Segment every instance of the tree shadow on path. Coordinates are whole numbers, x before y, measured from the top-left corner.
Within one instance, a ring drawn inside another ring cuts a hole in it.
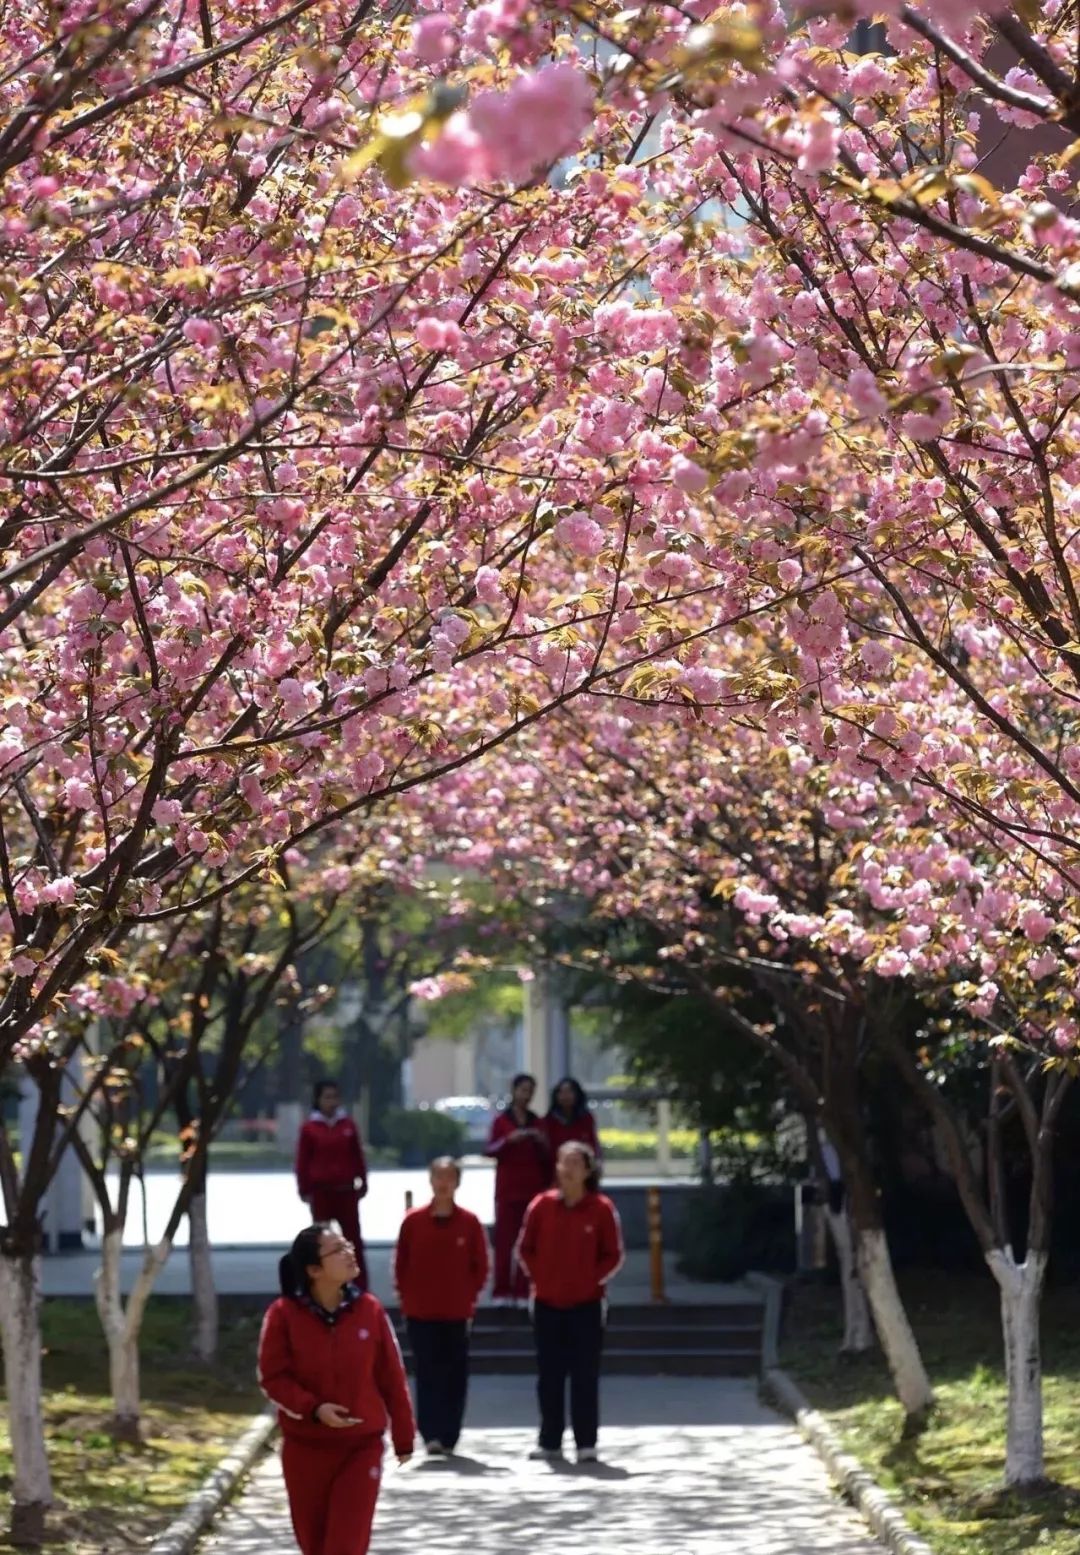
[[[527,1456],[536,1439],[529,1387],[475,1388],[464,1458],[436,1463],[421,1460],[400,1468],[389,1462],[376,1518],[371,1555],[499,1555],[528,1543],[568,1555],[674,1555],[738,1555],[881,1555],[859,1518],[832,1496],[819,1461],[790,1427],[759,1405],[750,1387],[727,1397],[712,1383],[635,1379],[634,1394],[605,1391],[605,1425],[600,1436],[604,1461],[596,1465],[534,1463]],[[276,1461],[261,1466],[248,1493],[237,1503],[211,1540],[206,1555],[282,1555],[293,1547],[285,1498]],[[494,1426],[513,1406],[516,1411],[515,1429]]]

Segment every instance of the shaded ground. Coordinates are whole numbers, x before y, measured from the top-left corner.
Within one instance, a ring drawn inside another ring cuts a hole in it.
[[[611,1378],[604,1383],[601,1466],[549,1466],[527,1462],[526,1453],[535,1440],[533,1390],[528,1379],[479,1378],[474,1382],[462,1459],[449,1464],[418,1461],[404,1468],[388,1467],[376,1522],[371,1555],[495,1555],[526,1546],[568,1555],[874,1555],[879,1550],[853,1513],[831,1496],[817,1458],[790,1428],[758,1402],[755,1383],[735,1380]],[[271,1456],[203,1548],[203,1555],[282,1555],[293,1547],[276,1455]]]
[[[49,1516],[54,1551],[108,1552],[112,1555],[143,1548],[178,1512],[262,1402],[255,1384],[253,1359],[259,1320],[258,1312],[233,1312],[226,1315],[220,1362],[209,1371],[189,1361],[187,1304],[153,1305],[147,1316],[143,1371],[147,1441],[140,1447],[115,1445],[108,1433],[107,1360],[94,1305],[86,1302],[48,1302],[44,1314],[45,1343],[46,1425],[58,1508]],[[0,1490],[10,1492],[11,1460],[4,1424],[0,1420]]]
[[[1004,1381],[995,1286],[989,1277],[965,1279],[929,1274],[904,1281],[904,1294],[940,1403],[929,1430],[915,1442],[900,1441],[900,1416],[882,1360],[876,1355],[855,1361],[839,1359],[839,1293],[827,1288],[804,1288],[797,1294],[789,1320],[783,1361],[812,1400],[837,1426],[847,1446],[900,1501],[913,1524],[939,1555],[1078,1555],[1080,1544],[1080,1289],[1057,1289],[1047,1295],[1044,1323],[1047,1471],[1058,1486],[1044,1494],[1022,1498],[1000,1492],[1004,1453]]]

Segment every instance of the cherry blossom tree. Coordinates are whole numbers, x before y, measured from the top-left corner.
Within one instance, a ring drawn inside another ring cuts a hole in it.
[[[986,836],[950,798],[908,783],[882,786],[873,767],[842,779],[835,758],[812,759],[802,747],[754,725],[743,702],[724,723],[700,712],[677,721],[659,705],[651,714],[639,706],[550,722],[520,751],[462,775],[456,820],[478,834],[474,857],[513,900],[523,898],[544,921],[565,916],[567,899],[583,898],[603,931],[598,964],[614,976],[642,975],[620,948],[619,924],[646,923],[662,948],[649,973],[659,987],[688,988],[713,1003],[718,1021],[770,1056],[810,1120],[822,1124],[840,1159],[854,1226],[860,1273],[902,1399],[914,1416],[917,1371],[895,1294],[862,1132],[857,1075],[870,1051],[893,1067],[946,1141],[951,1172],[1001,1295],[1008,1396],[1005,1473],[1008,1484],[1036,1483],[1043,1475],[1038,1316],[1050,1240],[1054,1127],[1073,1077],[1073,1059],[1060,1048],[1061,1007],[1070,997],[1072,929],[1056,930],[1024,903],[1027,867],[1007,834]],[[980,1179],[942,1084],[943,1047],[979,1041],[991,1086],[985,1177]],[[1030,1163],[1031,1204],[1022,1255],[999,1188],[1001,1117],[1011,1107],[1022,1123]],[[974,981],[992,954],[999,983],[992,998]],[[765,995],[771,1014],[753,1014],[746,999]],[[955,1034],[935,1038],[934,1010]],[[518,822],[509,838],[500,819],[509,808]]]
[[[1067,8],[890,7],[880,52],[851,49],[851,15],[786,16],[778,6],[466,3],[395,13],[335,0],[84,0],[63,10],[28,3],[0,22],[0,476],[0,940],[0,1056],[53,1066],[73,1011],[129,997],[118,957],[167,925],[207,912],[342,821],[395,802],[523,738],[563,707],[643,706],[646,717],[760,731],[797,766],[829,772],[863,817],[878,806],[894,851],[853,865],[882,922],[869,949],[855,907],[823,912],[823,943],[883,977],[933,981],[965,967],[960,1004],[1065,1065],[1075,1050],[1073,900],[1080,747],[1075,711],[1080,613],[1075,565],[1078,229],[1070,208],[1076,43]],[[30,1311],[36,1231],[10,1208],[0,1268],[0,1307]],[[16,1457],[18,1520],[31,1527],[46,1496],[42,1459]],[[945,834],[959,818],[978,855],[966,879]],[[911,826],[946,851],[928,870],[903,837]],[[460,807],[461,858],[485,828]]]

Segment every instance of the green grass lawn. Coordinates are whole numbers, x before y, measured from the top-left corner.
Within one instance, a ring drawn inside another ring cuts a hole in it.
[[[834,1424],[847,1447],[901,1503],[911,1523],[939,1555],[1080,1555],[1080,1289],[1061,1289],[1048,1293],[1044,1314],[1045,1426],[1048,1477],[1055,1483],[1043,1493],[1023,1497],[1002,1492],[1005,1393],[995,1289],[991,1281],[926,1275],[904,1283],[904,1297],[940,1402],[928,1431],[916,1441],[901,1441],[901,1414],[881,1358],[839,1359],[839,1291],[810,1286],[797,1291],[787,1328],[783,1362],[809,1398]]]
[[[158,1301],[147,1312],[143,1358],[146,1442],[140,1447],[116,1445],[108,1434],[109,1399],[104,1344],[92,1302],[56,1300],[47,1302],[44,1311],[46,1418],[56,1506],[50,1517],[50,1549],[78,1555],[120,1555],[146,1546],[178,1512],[263,1402],[253,1378],[260,1312],[223,1307],[220,1358],[214,1368],[200,1368],[188,1358],[189,1316],[187,1302]],[[11,1459],[5,1424],[0,1423],[0,1487],[11,1491]]]

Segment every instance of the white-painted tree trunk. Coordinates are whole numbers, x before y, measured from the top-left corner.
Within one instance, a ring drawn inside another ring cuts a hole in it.
[[[1017,1265],[1010,1249],[996,1248],[985,1254],[1000,1290],[1007,1387],[1007,1428],[1005,1482],[1008,1487],[1029,1487],[1041,1483],[1045,1477],[1040,1332],[1041,1303],[1047,1263],[1047,1253],[1029,1250],[1024,1262]]]
[[[836,1211],[826,1208],[827,1221],[837,1257],[841,1281],[844,1329],[841,1352],[853,1354],[863,1353],[875,1347],[875,1337],[870,1310],[859,1274],[850,1219],[845,1210]]]
[[[898,1397],[911,1423],[922,1419],[933,1406],[934,1394],[897,1287],[886,1237],[882,1228],[856,1231],[858,1268],[875,1327],[888,1363]]]
[[[143,1262],[126,1302],[123,1297],[121,1283],[122,1228],[107,1230],[103,1237],[101,1263],[95,1277],[95,1298],[108,1349],[114,1432],[121,1440],[137,1440],[140,1432],[141,1401],[139,1341],[145,1308],[159,1272],[168,1258],[172,1240],[163,1240],[145,1252]]]
[[[194,1356],[202,1362],[209,1363],[215,1358],[218,1340],[218,1302],[213,1273],[210,1239],[208,1233],[207,1198],[204,1192],[193,1195],[188,1209],[189,1227],[189,1256],[193,1309],[193,1326],[192,1343]]]
[[[37,1544],[43,1542],[45,1509],[52,1503],[52,1488],[46,1448],[42,1404],[40,1306],[40,1263],[36,1257],[0,1255],[0,1323],[9,1427],[14,1470],[12,1517],[12,1543]]]

